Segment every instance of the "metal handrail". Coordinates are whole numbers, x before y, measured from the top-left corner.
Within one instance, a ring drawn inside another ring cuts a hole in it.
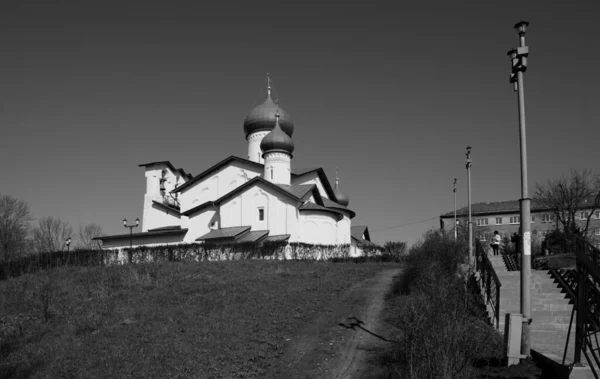
[[[494,313],[495,328],[499,330],[500,308],[499,310],[500,302],[500,293],[501,283],[479,239],[475,239],[475,246],[477,260],[476,263],[476,269],[479,274],[480,285],[484,292],[486,297],[485,301],[492,309]]]

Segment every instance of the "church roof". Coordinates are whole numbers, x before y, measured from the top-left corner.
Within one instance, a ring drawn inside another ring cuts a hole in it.
[[[189,187],[233,162],[238,162],[248,164],[255,167],[258,170],[264,170],[264,164],[259,163],[232,155],[217,163],[171,191],[173,193],[179,192]],[[292,177],[298,177],[309,173],[316,172],[323,185],[325,190],[330,198],[336,200],[334,191],[323,169],[319,167],[314,168],[307,168],[291,169],[291,173]]]
[[[304,184],[288,185],[278,184],[279,188],[280,187],[289,193],[298,198],[301,199],[308,193],[312,191],[317,186],[314,184]]]
[[[358,240],[362,240],[364,235],[366,240],[370,241],[370,237],[368,229],[368,227],[364,225],[358,225],[356,226],[351,226],[351,236],[356,239]]]
[[[343,213],[339,211],[332,208],[330,208],[311,202],[306,202],[298,209],[301,211],[308,210],[321,211],[330,213],[334,213],[337,217],[339,222],[344,216]]]
[[[240,237],[236,239],[236,243],[254,243],[260,241],[269,235],[269,230],[260,230],[258,231],[250,231],[244,234]]]
[[[356,217],[356,213],[350,209],[332,200],[327,198],[323,198],[323,202],[326,207],[335,209],[339,209],[347,212],[350,214],[350,218]]]
[[[234,238],[250,230],[252,226],[241,226],[237,227],[230,227],[213,230],[206,234],[196,239],[196,241],[207,240]]]
[[[135,237],[158,236],[174,235],[186,233],[188,229],[187,228],[183,229],[168,229],[164,230],[159,228],[155,230],[144,232],[138,233],[113,235],[96,237],[92,240],[99,240],[103,241],[105,240],[125,238],[129,239],[131,237],[135,238]]]
[[[156,228],[146,230],[148,231],[160,231],[177,230],[181,230],[181,226],[179,225],[176,225],[172,226],[167,226]]]
[[[176,193],[181,191],[184,189],[189,187],[195,183],[218,171],[222,168],[233,162],[241,162],[252,165],[261,170],[265,167],[262,164],[245,159],[235,156],[229,156],[191,179],[188,182],[184,183],[173,190],[172,193]]]
[[[178,172],[185,178],[189,180],[193,177],[191,173],[187,173],[181,168],[177,169],[169,162],[171,161],[157,161],[155,162],[151,162],[143,164],[138,165],[138,167],[144,167],[148,166],[155,165],[163,164],[167,166],[174,172]]]
[[[171,211],[176,212],[179,216],[180,212],[180,208],[176,206],[168,204],[163,203],[155,200],[153,200],[153,204],[167,209]]]
[[[293,121],[290,115],[282,108],[272,100],[272,99],[269,93],[263,103],[253,108],[245,119],[243,126],[246,137],[252,133],[260,131],[270,131],[275,127],[276,119],[276,113],[279,112],[280,118],[279,122],[282,130],[289,136],[292,136],[294,128]]]
[[[289,234],[285,234],[283,235],[275,235],[266,237],[262,242],[281,242],[286,241],[289,239],[291,235]]]

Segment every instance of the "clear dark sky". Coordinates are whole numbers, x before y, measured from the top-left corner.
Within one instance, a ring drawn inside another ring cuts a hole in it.
[[[517,45],[518,37],[513,25],[522,19],[531,21],[526,38],[530,49],[529,70],[525,75],[528,151],[530,187],[576,168],[596,168],[600,159],[600,128],[598,115],[600,79],[599,1],[582,2],[518,1],[359,2],[353,3],[218,2],[78,1],[10,1],[0,5],[0,173],[0,192],[29,202],[34,217],[53,216],[67,220],[73,227],[92,222],[99,223],[108,234],[125,232],[120,220],[141,217],[145,184],[142,163],[167,160],[195,175],[229,155],[247,156],[242,124],[249,110],[265,98],[265,72],[270,72],[282,105],[295,119],[293,168],[323,166],[332,181],[339,165],[342,189],[350,196],[350,207],[358,213],[353,224],[368,224],[374,241],[399,240],[416,241],[424,231],[440,224],[435,220],[396,229],[383,229],[429,219],[453,209],[452,181],[458,177],[458,206],[467,204],[465,160],[465,146],[473,146],[473,202],[519,199],[520,187],[517,98],[508,81],[510,65],[506,52]]]

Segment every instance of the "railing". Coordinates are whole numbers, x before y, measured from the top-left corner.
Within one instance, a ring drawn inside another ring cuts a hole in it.
[[[491,309],[493,311],[494,317],[493,323],[497,329],[499,329],[500,311],[500,293],[501,283],[480,241],[476,238],[475,242],[476,252],[476,270],[478,274],[478,280],[485,297],[485,302]]]
[[[600,330],[600,268],[598,264],[600,260],[600,251],[585,240],[579,240],[576,244],[575,252],[576,260],[576,269],[559,269],[551,270],[552,274],[574,303],[563,358],[564,365],[569,342],[573,321],[575,317],[575,338],[574,365],[581,364],[581,357],[583,353],[593,373],[595,378],[599,378],[598,368],[600,368],[600,346],[598,334]]]

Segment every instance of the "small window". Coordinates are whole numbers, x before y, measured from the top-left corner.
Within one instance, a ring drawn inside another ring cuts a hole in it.
[[[541,217],[541,222],[544,223],[549,223],[553,221],[554,217],[552,214],[543,214]]]
[[[519,224],[520,222],[520,216],[511,216],[509,220],[509,223],[512,224]]]
[[[486,218],[480,218],[476,220],[477,224],[477,226],[487,226],[488,224],[488,219]]]
[[[535,215],[531,215],[531,223],[534,223],[535,221]]]
[[[259,221],[264,221],[264,208],[259,208],[258,211],[258,217]]]
[[[502,217],[496,217],[495,221],[496,223],[496,225],[501,225],[503,220],[502,221]]]

